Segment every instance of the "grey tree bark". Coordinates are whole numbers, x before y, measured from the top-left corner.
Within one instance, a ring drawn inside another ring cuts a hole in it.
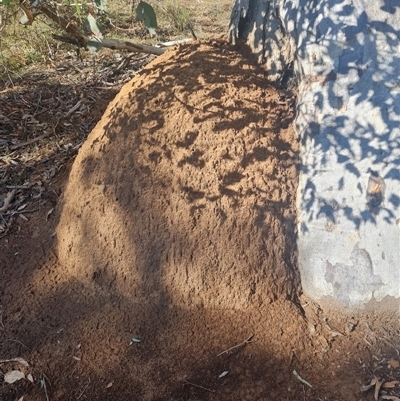
[[[279,83],[283,80],[287,71],[291,69],[294,59],[295,46],[293,39],[287,32],[281,19],[280,1],[276,0],[235,0],[232,10],[229,31],[229,39],[231,43],[236,43],[237,39],[244,40],[250,47],[259,63],[265,65],[271,81]]]
[[[362,307],[371,302],[384,302],[399,311],[400,302],[400,2],[392,0],[235,0],[229,32],[231,42],[242,39],[250,46],[259,62],[265,65],[270,80],[279,83],[292,65],[298,81],[299,91],[297,105],[296,128],[300,137],[300,179],[297,200],[299,266],[303,288],[308,295],[319,301],[334,301],[347,307]]]

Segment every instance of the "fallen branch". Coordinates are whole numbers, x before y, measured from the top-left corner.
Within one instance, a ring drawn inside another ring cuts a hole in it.
[[[36,2],[29,6],[27,2],[21,3],[21,7],[24,12],[26,18],[21,21],[24,25],[31,25],[37,15],[43,14],[63,29],[69,36],[65,36],[53,35],[53,38],[59,40],[70,43],[87,50],[89,42],[93,43],[93,39],[86,35],[80,32],[75,23],[61,16],[49,2]],[[116,50],[127,50],[133,52],[140,52],[150,54],[161,55],[166,51],[158,47],[142,44],[137,44],[130,42],[116,39],[96,38],[96,41],[100,47],[104,47]]]
[[[185,39],[170,41],[164,42],[159,44],[158,46],[163,47],[169,47],[186,43],[193,41],[193,39],[191,38],[185,38]]]

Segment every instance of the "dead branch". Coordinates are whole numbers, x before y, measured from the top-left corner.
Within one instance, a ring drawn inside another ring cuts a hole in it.
[[[61,16],[57,11],[53,10],[51,5],[46,2],[35,2],[34,5],[29,6],[25,1],[20,5],[26,16],[26,25],[32,24],[35,17],[39,14],[43,14],[62,28],[69,36],[52,35],[55,39],[74,44],[75,45],[87,49],[88,42],[92,39],[90,37],[80,32],[75,23]],[[165,50],[158,47],[142,44],[138,44],[126,41],[115,39],[109,39],[104,38],[98,39],[100,46],[116,50],[127,50],[131,52],[136,52],[159,55],[163,54]]]

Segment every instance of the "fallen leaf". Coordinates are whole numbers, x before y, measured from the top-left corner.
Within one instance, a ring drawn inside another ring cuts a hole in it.
[[[12,370],[14,371],[7,372],[4,376],[4,381],[7,383],[11,384],[21,379],[25,378],[25,374],[22,372],[18,370]]]
[[[140,339],[136,338],[133,337],[130,342],[129,345],[131,345],[135,343],[140,343],[141,341]]]
[[[28,221],[28,219],[25,215],[21,213],[20,215],[19,213],[19,217],[26,221]]]
[[[385,395],[384,395],[380,397],[382,398],[380,399],[387,400],[396,401],[400,401],[400,398],[395,396]]]
[[[106,387],[106,389],[111,388],[113,386],[113,382],[112,382],[108,383],[108,385]]]
[[[382,385],[383,388],[388,389],[394,388],[398,383],[399,385],[399,381],[389,381],[391,382],[387,382]]]
[[[225,371],[223,372],[217,377],[221,378],[225,377],[228,373],[228,371]]]
[[[23,396],[19,398],[18,401],[23,401],[24,397],[25,396]]]
[[[55,208],[51,208],[46,214],[46,221],[48,221],[51,214],[53,213],[54,209]]]
[[[13,360],[22,364],[23,366],[28,367],[29,367],[29,363],[24,359],[19,357],[15,358]]]
[[[4,360],[0,360],[0,363],[14,362],[18,362],[22,364],[23,366],[28,367],[29,367],[29,365],[27,361],[22,358],[18,357],[16,358],[8,359]]]
[[[374,397],[376,401],[378,401],[380,389],[382,385],[382,381],[377,381],[375,386]]]
[[[32,374],[28,374],[27,377],[28,380],[32,383],[34,383],[34,380]]]
[[[377,382],[378,382],[378,379],[375,375],[373,379],[372,378],[369,384],[367,385],[362,386],[360,390],[363,392],[365,392],[369,390],[373,387],[374,387]]]
[[[399,368],[400,366],[400,361],[392,358],[392,359],[389,360],[388,363],[393,369]]]

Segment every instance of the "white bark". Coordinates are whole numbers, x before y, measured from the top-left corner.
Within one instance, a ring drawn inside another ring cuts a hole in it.
[[[235,0],[230,31],[231,40],[242,37],[252,47],[259,61],[264,62],[272,80],[279,82],[292,61],[299,84],[296,124],[301,140],[300,184],[298,191],[298,238],[299,264],[303,288],[308,295],[321,302],[328,299],[349,307],[361,307],[372,301],[385,300],[398,309],[400,297],[400,4],[386,0],[290,0],[278,2],[263,0]]]

